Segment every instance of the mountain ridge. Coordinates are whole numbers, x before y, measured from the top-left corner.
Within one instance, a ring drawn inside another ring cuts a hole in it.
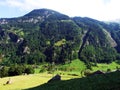
[[[0,19],[0,44],[1,62],[2,64],[17,63],[25,63],[32,64],[44,62],[44,61],[52,63],[52,62],[59,63],[63,63],[70,62],[74,59],[79,58],[85,62],[89,67],[92,65],[91,62],[94,62],[95,64],[100,63],[109,63],[117,59],[119,60],[120,58],[119,51],[120,53],[120,31],[120,24],[116,23],[107,23],[96,20],[87,17],[81,18],[83,17],[70,17],[53,10],[47,9],[36,9],[21,17],[15,18],[7,18]],[[58,44],[55,43],[60,43]]]

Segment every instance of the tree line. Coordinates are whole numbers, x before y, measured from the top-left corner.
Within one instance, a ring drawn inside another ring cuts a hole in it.
[[[1,66],[0,69],[0,75],[1,79],[2,77],[13,76],[20,75],[29,74],[33,74],[34,72],[34,68],[32,66],[22,65],[13,65],[9,67],[5,66]]]

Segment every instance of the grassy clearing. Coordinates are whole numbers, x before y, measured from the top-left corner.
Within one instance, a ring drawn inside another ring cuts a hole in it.
[[[78,59],[75,60],[74,59],[71,63],[67,63],[64,65],[55,65],[55,68],[57,68],[57,70],[55,70],[54,74],[59,74],[64,75],[75,74],[79,76],[81,76],[81,72],[85,72],[83,71],[86,70],[86,66],[84,62],[83,62]],[[102,64],[97,64],[97,66],[92,66],[92,72],[99,70],[105,71],[105,73],[108,69],[112,70],[116,70],[116,67],[119,67],[120,69],[120,64],[116,63],[117,62],[113,62],[109,64],[101,63]],[[41,65],[40,66],[38,69],[35,69],[35,73],[39,73],[42,67],[43,66],[47,65],[46,66],[49,64],[43,64]]]
[[[57,69],[53,72],[51,73],[56,74],[66,75],[71,74],[75,74],[79,76],[81,75],[81,71],[85,70],[86,68],[86,67],[85,63],[79,60],[79,59],[75,59],[77,60],[73,60],[71,63],[67,63],[63,65],[62,64],[60,65],[56,65],[53,67]],[[45,66],[47,66],[49,65],[45,63],[41,65],[40,66],[40,67],[36,69],[35,68],[35,73],[38,73],[36,74],[40,73],[41,68]]]
[[[109,64],[102,63],[104,64],[97,64],[97,66],[93,66],[92,69],[94,71],[100,70],[105,71],[107,71],[107,69],[116,70],[116,67],[119,67],[120,69],[120,64],[116,63],[117,62],[113,62]]]
[[[64,68],[72,71],[80,71],[85,69],[86,67],[87,66],[83,63],[85,62],[83,62],[78,59],[74,60],[70,63],[63,65],[60,66],[60,68]]]
[[[80,75],[81,71],[82,71],[86,69],[86,67],[85,63],[79,60],[79,59],[75,59],[77,60],[74,60],[70,63],[64,64],[66,65],[61,65],[57,66],[58,70],[57,74],[58,73],[59,75],[59,72],[65,74],[75,74],[80,76],[81,74]]]
[[[39,74],[40,72],[40,68],[36,68],[35,70],[35,74]]]
[[[66,40],[64,39],[61,40],[56,42],[55,45],[56,46],[60,46],[65,44],[66,42]]]
[[[38,86],[42,84],[47,83],[48,80],[53,77],[53,74],[41,73],[43,74],[38,74],[24,75],[11,77],[1,78],[0,79],[0,90],[18,90],[30,88]],[[78,78],[78,77],[67,75],[62,75],[62,80],[66,80],[74,78]],[[2,85],[5,84],[8,79],[9,81],[9,78],[11,78],[12,82],[12,84],[8,85]]]

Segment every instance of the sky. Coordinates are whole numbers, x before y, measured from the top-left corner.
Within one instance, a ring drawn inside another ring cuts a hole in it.
[[[67,15],[71,17],[77,16],[84,17],[88,17],[102,21],[107,21],[111,20],[120,19],[120,0],[0,0],[0,18],[9,18],[22,16],[35,9],[39,9],[43,8],[50,9],[54,10]]]

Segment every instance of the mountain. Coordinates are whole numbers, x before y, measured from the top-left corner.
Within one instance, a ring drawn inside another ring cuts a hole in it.
[[[79,58],[85,62],[88,66],[89,68],[92,64],[90,63],[93,62],[95,66],[98,63],[110,63],[115,60],[119,61],[120,57],[119,52],[120,54],[120,24],[116,23],[107,23],[96,20],[87,17],[81,18],[83,17],[74,17],[72,18],[66,15],[60,13],[53,10],[45,9],[36,9],[25,15],[21,17],[15,18],[1,18],[0,21],[0,60],[1,64],[9,65],[10,64],[15,63],[22,64],[20,63],[33,64],[38,64],[42,62],[67,63],[74,59]]]

